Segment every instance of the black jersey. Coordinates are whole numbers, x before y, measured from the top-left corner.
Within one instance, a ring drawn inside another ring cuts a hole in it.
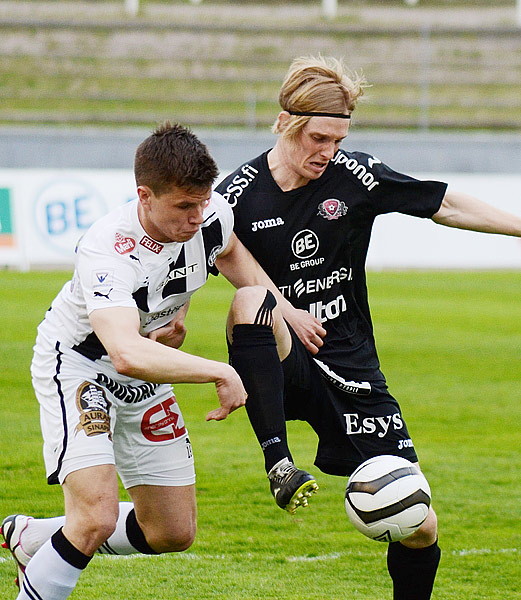
[[[233,208],[235,215],[234,231],[290,302],[296,307],[307,310],[323,323],[327,334],[317,357],[338,375],[355,381],[382,379],[375,345],[366,289],[365,265],[373,221],[378,214],[397,212],[430,219],[439,209],[447,186],[441,182],[421,181],[393,171],[376,158],[364,153],[339,150],[321,177],[298,189],[283,192],[274,180],[268,167],[267,152],[246,163],[221,182],[217,188]]]

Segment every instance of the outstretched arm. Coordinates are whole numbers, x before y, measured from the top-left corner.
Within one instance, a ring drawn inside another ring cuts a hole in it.
[[[493,233],[521,237],[521,217],[496,208],[472,196],[463,193],[447,191],[438,212],[433,215],[432,220],[439,224],[457,228],[487,233]]]
[[[223,420],[231,412],[245,404],[246,393],[238,375],[230,365],[186,353],[182,351],[159,343],[141,335],[139,331],[140,323],[137,309],[128,307],[116,307],[94,310],[89,317],[94,331],[108,353],[113,365],[119,373],[154,383],[214,383],[219,399],[220,407],[208,413],[207,419]]]

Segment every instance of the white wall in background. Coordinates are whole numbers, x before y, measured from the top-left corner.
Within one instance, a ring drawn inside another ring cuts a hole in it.
[[[0,169],[0,265],[18,268],[72,266],[75,246],[78,239],[93,221],[111,209],[135,197],[135,185],[132,170],[85,169],[48,170],[44,169]],[[428,220],[392,214],[378,217],[375,223],[368,258],[368,267],[373,269],[410,268],[460,268],[464,269],[515,268],[521,267],[521,243],[520,239],[457,230],[437,225]],[[452,189],[468,193],[512,213],[521,215],[521,175],[489,174],[484,175],[445,173],[430,174],[424,173],[414,175],[422,179],[436,179],[448,182]]]

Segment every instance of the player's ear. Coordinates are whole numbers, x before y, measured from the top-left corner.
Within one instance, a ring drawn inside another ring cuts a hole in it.
[[[282,131],[286,127],[291,116],[289,112],[285,110],[284,110],[279,113],[279,114],[277,118],[277,129]]]
[[[145,206],[149,206],[150,204],[152,193],[151,189],[147,186],[145,185],[141,185],[137,187],[137,191],[140,202]]]

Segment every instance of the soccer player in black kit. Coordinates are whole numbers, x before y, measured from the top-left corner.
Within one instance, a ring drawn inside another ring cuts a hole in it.
[[[517,236],[521,235],[521,220],[467,195],[447,190],[447,184],[435,181],[420,181],[392,170],[373,155],[339,149],[349,130],[350,116],[366,84],[361,76],[348,77],[341,61],[325,57],[302,57],[293,61],[278,96],[282,110],[272,128],[279,138],[272,149],[245,163],[216,187],[235,210],[235,233],[267,272],[283,296],[256,285],[239,289],[232,304],[227,327],[231,363],[241,376],[248,394],[246,410],[264,454],[271,490],[278,505],[292,513],[318,488],[313,476],[294,466],[287,442],[285,420],[307,420],[319,438],[315,464],[326,474],[348,476],[361,462],[383,453],[401,456],[417,464],[418,458],[397,402],[389,392],[377,356],[366,289],[365,264],[373,221],[378,215],[394,212],[425,218],[447,226]],[[389,544],[387,561],[396,600],[429,600],[441,554],[437,541],[437,519],[432,507],[423,525],[410,538]],[[225,259],[217,266],[226,276],[229,272]],[[288,303],[301,310],[290,311]]]

